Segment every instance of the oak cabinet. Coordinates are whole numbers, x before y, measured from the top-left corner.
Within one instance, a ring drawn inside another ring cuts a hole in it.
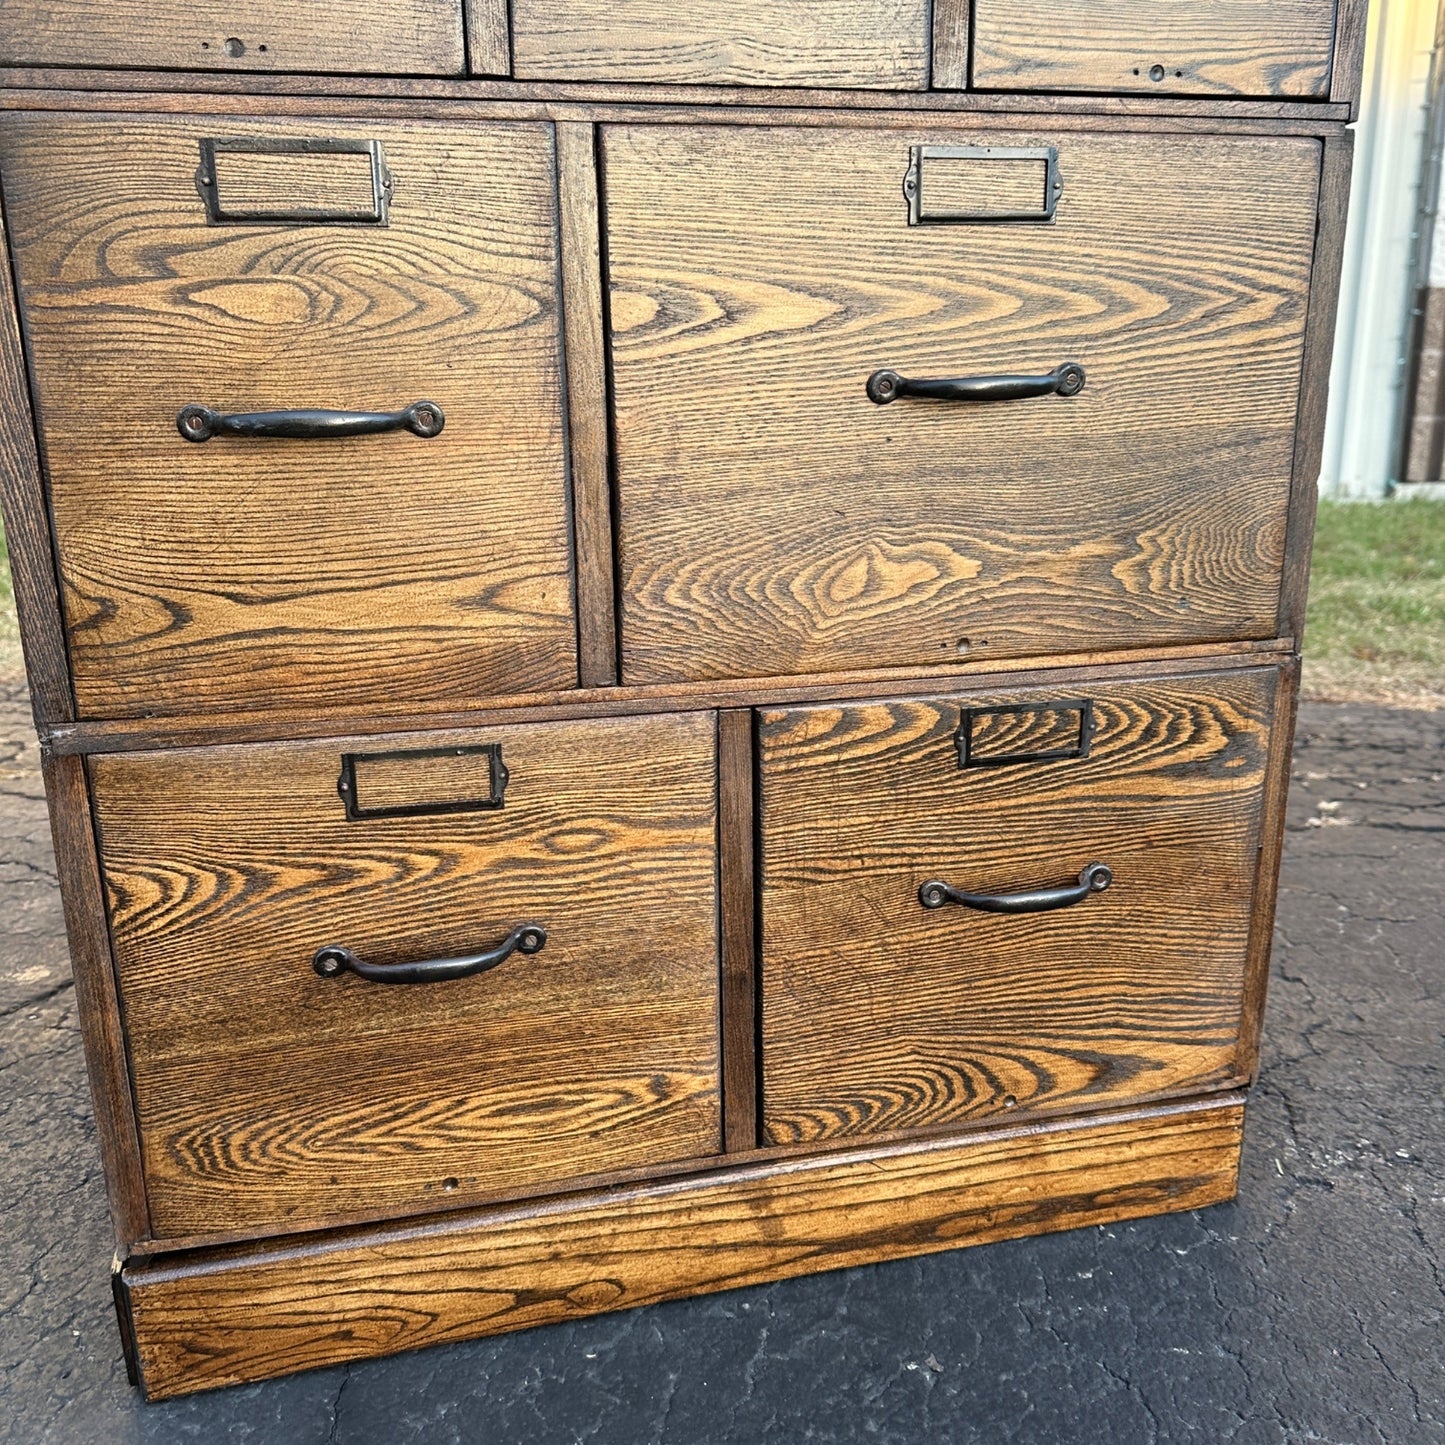
[[[347,0],[334,7],[63,3],[0,6],[0,483],[118,1254],[113,1288],[132,1377],[154,1398],[831,1268],[1195,1207],[1233,1196],[1262,1017],[1363,36],[1363,0],[1109,0],[1081,9],[986,0],[717,3]]]

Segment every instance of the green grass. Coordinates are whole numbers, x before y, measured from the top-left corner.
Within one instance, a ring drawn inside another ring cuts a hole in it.
[[[1322,502],[1318,514],[1305,641],[1305,695],[1347,701],[1373,700],[1445,707],[1445,503],[1416,499],[1375,504]]]

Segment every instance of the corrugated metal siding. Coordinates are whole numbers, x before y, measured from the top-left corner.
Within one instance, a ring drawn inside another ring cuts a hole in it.
[[[1415,230],[1426,125],[1429,84],[1438,8],[1436,0],[1373,0],[1367,34],[1364,85],[1355,149],[1355,173],[1347,234],[1320,489],[1326,495],[1380,498],[1389,492],[1399,472],[1404,393],[1409,371]]]

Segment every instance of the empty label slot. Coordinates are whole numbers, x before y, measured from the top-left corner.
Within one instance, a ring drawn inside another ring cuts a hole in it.
[[[508,775],[502,763],[500,744],[469,747],[343,755],[338,790],[352,819],[469,812],[502,808]]]
[[[297,140],[202,140],[198,181],[213,223],[322,223],[385,224],[390,185],[379,142],[305,139]]]
[[[914,146],[904,189],[910,203],[910,224],[979,223],[1010,221],[1051,221],[1061,187],[1054,148],[1016,149],[988,147]]]
[[[960,767],[991,766],[1034,761],[1088,757],[1093,730],[1093,715],[1090,701],[1075,701],[963,709],[956,739]]]

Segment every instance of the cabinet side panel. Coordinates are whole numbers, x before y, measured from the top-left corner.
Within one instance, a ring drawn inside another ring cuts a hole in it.
[[[1281,587],[1278,633],[1300,645],[1304,632],[1311,550],[1315,521],[1349,195],[1354,134],[1345,131],[1322,142],[1318,223],[1311,277],[1309,308],[1306,322],[1300,398],[1296,426],[1290,502]]]
[[[84,759],[77,757],[47,757],[43,767],[75,985],[77,1008],[94,1104],[98,1139],[118,1243],[124,1246],[149,1237],[150,1229],[124,1029],[110,947],[107,914],[95,845]]]
[[[42,481],[9,255],[9,233],[0,209],[0,491],[16,608],[23,636],[32,707],[37,725],[73,720],[74,716],[46,496]]]

